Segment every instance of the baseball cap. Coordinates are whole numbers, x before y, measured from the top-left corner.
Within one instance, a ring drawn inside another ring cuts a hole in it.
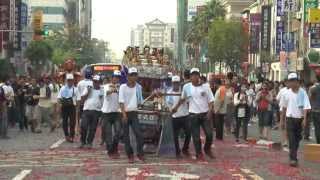
[[[94,77],[93,75],[93,81],[100,81],[100,76],[99,75],[95,75]]]
[[[298,80],[298,76],[297,73],[296,73],[292,72],[294,73],[289,73],[288,76],[288,80]]]
[[[66,79],[69,80],[73,80],[74,79],[74,75],[72,74],[66,74]]]
[[[129,74],[133,74],[136,73],[137,75],[138,71],[137,68],[133,67],[129,68],[128,72]]]
[[[193,68],[190,70],[190,74],[191,74],[195,73],[200,74],[200,70],[197,68]]]
[[[180,77],[178,76],[173,76],[172,78],[172,82],[180,82]]]
[[[113,77],[116,77],[121,76],[121,72],[119,70],[115,70],[113,73]]]
[[[173,73],[172,72],[168,72],[167,76],[168,74],[168,78],[172,78],[173,77]]]

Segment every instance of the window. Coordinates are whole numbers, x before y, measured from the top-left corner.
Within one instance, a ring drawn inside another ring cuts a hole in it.
[[[64,12],[64,8],[62,7],[44,7],[34,6],[36,7],[32,7],[32,12],[34,12],[38,10],[42,10],[44,14],[63,14]]]

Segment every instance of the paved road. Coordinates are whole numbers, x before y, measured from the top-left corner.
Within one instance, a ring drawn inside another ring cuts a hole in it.
[[[319,163],[304,162],[301,151],[299,155],[301,160],[299,168],[292,168],[287,165],[288,159],[287,151],[276,151],[253,145],[245,144],[237,144],[231,136],[228,136],[225,141],[215,141],[214,146],[214,151],[217,157],[214,161],[207,158],[205,162],[198,162],[191,158],[187,158],[180,160],[165,158],[160,158],[155,155],[147,155],[147,163],[137,162],[129,165],[123,151],[123,146],[120,147],[121,153],[121,158],[114,160],[107,157],[104,148],[99,146],[99,131],[97,137],[94,150],[81,150],[77,148],[78,143],[69,144],[63,141],[61,145],[59,140],[63,139],[62,129],[50,134],[48,129],[44,129],[43,134],[32,134],[29,132],[20,132],[15,129],[10,129],[11,140],[0,140],[0,179],[11,179],[22,173],[28,174],[24,179],[30,180],[51,179],[104,179],[200,179],[287,179],[319,179],[320,175],[320,168]],[[256,136],[257,132],[255,126],[250,127],[250,136]],[[274,139],[279,138],[279,132],[273,132]],[[54,144],[59,146],[51,151],[49,148]]]

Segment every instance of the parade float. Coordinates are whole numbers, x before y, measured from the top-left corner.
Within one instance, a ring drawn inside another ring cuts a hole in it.
[[[65,81],[67,73],[68,74],[73,74],[75,82],[76,85],[81,79],[81,74],[77,69],[76,63],[74,59],[70,58],[69,58],[65,60],[64,64],[61,65],[59,69],[58,76],[58,78],[59,82],[63,84]]]
[[[145,152],[153,153],[157,153],[158,155],[175,156],[175,149],[173,145],[172,127],[169,119],[170,113],[164,99],[170,95],[165,93],[165,89],[170,80],[168,78],[168,73],[172,71],[169,58],[162,48],[150,48],[149,46],[145,46],[142,50],[140,47],[129,47],[125,50],[122,64],[126,66],[127,68],[134,67],[138,69],[139,84],[143,87],[143,91],[144,101],[138,112],[138,118],[141,125],[145,143]]]

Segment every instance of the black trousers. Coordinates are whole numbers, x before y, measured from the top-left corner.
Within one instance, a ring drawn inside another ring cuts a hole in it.
[[[18,104],[20,105],[16,107],[18,107],[18,114],[17,114],[19,117],[19,126],[20,130],[27,129],[28,129],[28,121],[26,117],[26,105],[24,104]]]
[[[117,152],[118,150],[118,146],[120,137],[121,129],[121,124],[120,113],[116,112],[112,113],[103,113],[102,116],[102,130],[104,134],[104,140],[106,144],[106,150],[109,152]],[[114,135],[113,133],[114,130]]]
[[[75,135],[76,116],[76,107],[74,106],[62,106],[62,115],[63,123],[62,123],[65,136],[65,137],[69,137],[73,138]]]
[[[205,140],[204,150],[206,151],[211,150],[211,146],[213,142],[213,134],[212,121],[208,120],[207,117],[207,113],[203,113],[199,114],[190,114],[191,130],[191,132],[195,148],[196,154],[197,155],[203,154],[202,153],[201,147],[200,130],[200,126],[203,129],[206,136],[206,142]]]
[[[315,135],[317,143],[318,144],[320,144],[320,112],[311,112],[311,117],[313,121],[315,129]]]
[[[308,112],[307,116],[307,120],[306,125],[303,130],[303,134],[305,139],[309,139],[310,135],[311,123],[312,119],[311,118],[311,112]]]
[[[223,140],[224,126],[225,114],[215,114],[215,118],[216,130],[216,139],[221,140]]]
[[[185,137],[183,149],[181,150],[186,151],[189,149],[189,145],[191,140],[191,127],[190,120],[188,116],[183,116],[185,117],[173,118],[172,117],[172,122],[174,141],[175,145],[176,153],[178,156],[181,152],[181,151],[179,143],[179,137],[180,131],[182,128],[185,134]]]
[[[80,128],[81,127],[80,133],[81,131],[81,143],[84,144],[92,144],[94,139],[97,127],[99,120],[100,115],[100,111],[90,110],[84,110],[82,116]]]
[[[139,121],[137,117],[137,113],[135,112],[127,112],[128,119],[126,123],[123,123],[123,139],[124,141],[126,154],[129,156],[132,156],[133,154],[133,150],[130,141],[129,129],[130,125],[136,138],[137,144],[137,151],[138,155],[144,155],[143,149],[144,141],[143,135],[141,131]]]
[[[302,138],[302,119],[292,118],[288,118],[287,116],[287,123],[286,121],[287,129],[287,133],[289,145],[289,156],[290,160],[292,160],[297,161],[297,154],[299,146],[300,141]]]
[[[243,118],[236,118],[236,126],[235,135],[236,139],[239,139],[240,129],[241,125],[242,126],[243,138],[245,140],[247,140],[248,128],[248,126],[249,118],[245,117]]]

